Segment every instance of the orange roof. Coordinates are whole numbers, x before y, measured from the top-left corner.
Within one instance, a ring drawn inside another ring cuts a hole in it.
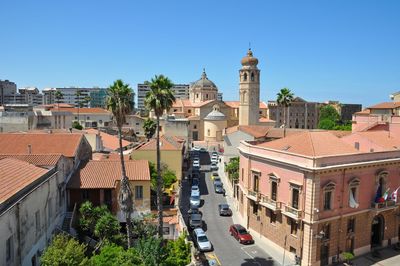
[[[172,224],[170,225],[174,224],[178,224],[178,219],[177,215],[172,215],[174,216],[167,216],[165,217],[164,215],[163,219],[163,223]]]
[[[259,119],[259,122],[274,122],[276,121],[268,118],[262,117]]]
[[[120,161],[120,154],[118,153],[102,153],[94,152],[96,153],[92,153],[92,159],[95,160],[109,160]],[[124,155],[123,154],[124,160],[130,160],[130,156],[128,155]]]
[[[185,141],[177,137],[167,136],[161,136],[160,139],[160,150],[182,150],[184,146]],[[140,145],[135,148],[135,150],[156,150],[156,139],[154,138],[147,142]]]
[[[32,154],[61,154],[67,157],[74,157],[76,152],[83,137],[82,134],[64,133],[55,134],[31,133],[4,133],[0,135],[0,152],[3,154],[29,154],[29,150],[28,146],[30,145]]]
[[[241,131],[246,133],[256,138],[262,137],[266,136],[268,132],[272,127],[268,126],[256,125],[251,125],[247,126],[237,126],[231,127],[226,129],[226,134],[230,134],[234,132]]]
[[[224,103],[232,108],[239,108],[240,102],[238,101],[224,101]],[[267,109],[268,107],[266,103],[262,102],[260,102],[259,107],[261,109]]]
[[[116,150],[119,149],[119,139],[117,136],[111,135],[101,131],[94,129],[88,129],[84,130],[88,133],[93,134],[100,134],[100,136],[103,142],[103,146],[108,149],[112,150]],[[125,147],[131,144],[132,143],[125,140],[122,140],[122,147]]]
[[[6,158],[13,158],[18,160],[27,162],[36,166],[53,166],[57,164],[60,159],[62,155],[60,154],[0,154],[0,160]]]
[[[365,109],[363,110],[355,113],[353,114],[361,115],[370,114],[370,109]]]
[[[188,99],[176,99],[176,101],[174,102],[172,107],[176,107],[174,108],[181,107],[200,107],[216,100],[209,100],[201,102],[199,102],[195,103]]]
[[[381,130],[375,130],[377,131],[372,131],[356,132],[351,135],[356,135],[361,137],[366,138],[370,141],[381,147],[385,150],[399,150],[400,148],[400,137],[390,133],[389,131]]]
[[[400,106],[400,102],[382,102],[384,103],[380,103],[367,108],[368,109],[390,109],[399,108]]]
[[[68,184],[68,188],[81,189],[115,188],[115,183],[120,180],[122,175],[120,162],[112,160],[102,160],[98,161],[90,161],[82,165],[80,169],[72,177]],[[130,181],[150,181],[150,175],[148,161],[146,160],[131,160],[125,161],[126,173]]]
[[[79,108],[79,113],[82,114],[112,114],[108,110],[100,108]],[[52,109],[59,111],[66,111],[74,113],[78,113],[78,108],[61,107],[59,108],[55,107]]]
[[[359,153],[359,151],[353,147],[343,141],[330,132],[322,131],[307,131],[304,132],[276,140],[259,144],[257,145],[259,146],[281,151],[307,156],[313,157],[335,155],[350,154],[355,153]]]
[[[41,177],[46,174],[49,170],[35,166],[26,162],[22,161],[12,158],[5,158],[0,160],[0,203],[4,202],[26,187],[27,186]]]

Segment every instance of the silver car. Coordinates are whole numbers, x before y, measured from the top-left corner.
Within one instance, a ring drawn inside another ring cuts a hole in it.
[[[194,236],[194,239],[197,246],[200,251],[212,251],[213,248],[211,243],[208,239],[203,229],[199,228],[195,228],[193,232]]]

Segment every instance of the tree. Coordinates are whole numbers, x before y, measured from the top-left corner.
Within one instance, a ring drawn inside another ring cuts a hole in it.
[[[336,126],[336,123],[333,121],[329,119],[322,119],[324,120],[320,120],[318,124],[318,128],[321,129],[330,130],[334,130]]]
[[[83,203],[79,209],[80,217],[79,221],[80,229],[84,232],[93,235],[95,230],[96,224],[101,217],[104,216],[109,213],[109,211],[106,206],[102,206],[94,207],[92,203],[88,201],[87,201]]]
[[[131,248],[127,250],[124,250],[123,247],[112,244],[108,244],[103,246],[99,254],[95,255],[90,259],[91,265],[96,266],[129,266],[133,265],[144,266],[143,262],[140,258],[139,254],[135,249]]]
[[[72,126],[72,128],[79,129],[77,130],[82,130],[83,128],[83,126],[78,123],[80,122],[76,121],[73,121]]]
[[[340,116],[337,110],[331,105],[325,105],[320,108],[320,113],[319,118],[320,122],[322,120],[328,119],[336,123],[340,120]]]
[[[186,234],[181,234],[177,240],[168,242],[166,248],[166,252],[167,256],[165,260],[165,265],[168,266],[184,266],[189,264],[191,260],[191,247],[189,243],[186,243],[185,238],[186,238]]]
[[[157,188],[158,222],[158,235],[161,239],[163,236],[163,217],[162,194],[162,182],[161,173],[160,150],[160,117],[163,115],[164,111],[168,111],[172,106],[175,100],[175,98],[171,89],[173,87],[173,83],[166,77],[162,75],[156,76],[149,82],[147,80],[145,83],[150,86],[150,90],[147,94],[145,100],[145,106],[149,111],[153,110],[156,117],[156,124],[157,134],[156,139],[157,161]]]
[[[143,126],[144,132],[148,140],[153,137],[156,131],[157,125],[151,118],[147,118],[144,122]]]
[[[81,244],[76,240],[74,238],[70,238],[63,234],[59,234],[54,237],[51,244],[45,250],[41,257],[41,264],[45,266],[62,265],[87,265],[88,260],[85,256],[86,248],[86,244]]]
[[[138,240],[136,245],[135,248],[139,254],[140,257],[144,264],[145,265],[160,265],[161,263],[164,259],[165,255],[165,251],[163,247],[162,246],[162,239],[157,237],[151,236],[153,237],[141,238]]]
[[[161,174],[163,182],[162,190],[164,191],[165,189],[170,188],[172,184],[174,184],[177,180],[177,178],[175,172],[169,169],[167,165],[161,163]],[[157,170],[154,163],[150,162],[149,163],[149,168],[151,180],[151,189],[156,192],[157,186]]]
[[[133,210],[133,206],[132,193],[129,182],[126,172],[123,154],[122,151],[122,127],[126,121],[126,115],[130,113],[133,105],[132,100],[132,90],[127,83],[126,85],[122,80],[116,80],[107,90],[108,97],[107,98],[107,109],[113,113],[113,119],[115,120],[118,130],[120,156],[122,176],[121,178],[120,187],[118,198],[119,205],[121,210],[125,215],[127,228],[127,236],[128,248],[131,247],[132,228],[131,219],[131,214]]]
[[[277,95],[277,103],[282,106],[283,106],[284,110],[284,133],[284,138],[286,135],[286,111],[290,105],[294,98],[294,94],[289,90],[291,89],[284,88],[280,90],[280,91]]]
[[[234,181],[239,179],[239,157],[232,157],[226,167],[226,171],[227,171],[229,175],[229,180],[230,178],[233,182]]]
[[[63,95],[61,91],[57,90],[56,90],[55,94],[55,98],[58,105],[57,106],[59,110],[59,105],[62,99],[63,99]]]
[[[120,231],[120,225],[118,220],[111,213],[107,212],[106,214],[101,216],[97,221],[95,226],[94,231],[95,236],[99,238],[102,242],[119,244],[121,242]]]

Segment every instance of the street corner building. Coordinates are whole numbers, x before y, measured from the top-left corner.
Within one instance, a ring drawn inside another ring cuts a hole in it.
[[[326,131],[307,131],[269,142],[241,141],[239,148],[240,158],[239,181],[234,191],[240,214],[247,221],[246,226],[256,231],[278,248],[287,250],[287,254],[296,255],[301,258],[302,265],[325,265],[339,261],[341,252],[352,252],[355,256],[372,251],[374,248],[387,246],[398,242],[400,231],[398,192],[400,185],[399,171],[400,163],[400,138],[391,136],[388,131],[358,132],[354,134],[341,135]]]

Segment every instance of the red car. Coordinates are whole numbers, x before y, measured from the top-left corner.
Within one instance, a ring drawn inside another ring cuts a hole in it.
[[[253,244],[254,242],[253,238],[252,237],[248,231],[242,226],[239,224],[233,224],[235,225],[231,225],[229,229],[230,234],[242,244]]]

